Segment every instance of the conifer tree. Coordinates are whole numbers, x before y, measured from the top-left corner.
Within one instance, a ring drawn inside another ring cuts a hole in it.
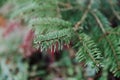
[[[55,56],[55,52],[64,51],[66,46],[69,53],[69,49],[73,50],[75,57],[74,59],[77,64],[84,64],[84,66],[77,66],[77,69],[79,69],[79,74],[73,78],[69,79],[68,77],[62,80],[86,80],[84,76],[93,77],[98,73],[102,74],[99,77],[100,80],[108,80],[107,76],[111,73],[116,77],[120,78],[120,21],[120,0],[1,0],[0,3],[1,8],[0,11],[0,67],[0,80],[33,80],[28,78],[32,76],[36,76],[42,74],[42,71],[36,71],[32,72],[29,68],[30,67],[28,58],[30,58],[36,53],[38,53],[34,55],[42,54],[41,53],[52,56],[52,61],[54,61]],[[50,78],[45,76],[44,80],[53,80]],[[37,64],[37,67],[42,65]],[[85,68],[85,71],[81,70]],[[81,72],[85,72],[85,76],[83,73]],[[25,59],[25,61],[22,60]],[[91,71],[91,73],[88,72]],[[65,52],[60,52],[63,53]]]

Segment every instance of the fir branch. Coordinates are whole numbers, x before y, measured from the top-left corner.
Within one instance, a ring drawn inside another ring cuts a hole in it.
[[[79,49],[77,53],[76,54],[76,59],[80,61],[80,62],[84,60],[86,60],[86,64],[88,62],[93,62],[94,63],[96,67],[100,67],[101,65],[100,66],[102,57],[101,54],[101,52],[95,43],[92,39],[90,39],[92,38],[87,35],[83,33],[82,32],[79,36],[79,39],[82,45]]]
[[[91,55],[91,53],[87,47],[85,46],[87,46],[83,41],[83,46],[85,49],[85,50],[88,54],[88,55],[95,64],[98,68],[99,63],[94,59],[93,55]]]
[[[119,64],[119,62],[117,61],[119,61],[117,57],[117,54],[113,45],[112,44],[111,40],[107,38],[109,37],[105,36],[105,38],[109,45],[113,53],[113,57],[114,56],[116,60],[115,60],[117,64],[118,69],[120,69]],[[100,20],[94,12],[91,12],[91,13],[94,17],[98,24],[100,28],[104,35],[105,33],[106,35],[106,31],[103,26],[103,25]]]

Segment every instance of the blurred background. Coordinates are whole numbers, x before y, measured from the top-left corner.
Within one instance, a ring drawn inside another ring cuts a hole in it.
[[[98,80],[101,76],[101,69],[97,74],[95,69],[90,66],[85,66],[84,64],[86,63],[82,62],[78,62],[75,58],[75,53],[78,48],[74,39],[66,45],[61,45],[62,49],[60,50],[55,50],[54,53],[53,53],[48,50],[48,52],[43,52],[38,49],[33,49],[32,45],[32,41],[34,33],[29,26],[29,20],[39,17],[43,18],[46,17],[52,17],[52,18],[56,17],[71,22],[72,26],[73,26],[80,20],[83,15],[89,4],[89,0],[0,0],[0,80]],[[115,28],[117,26],[120,24],[119,19],[120,21],[120,1],[118,0],[93,0],[91,8],[94,10],[98,10],[102,12],[105,17],[106,15],[106,17],[110,23],[111,27]],[[91,31],[91,27],[87,27],[88,25],[92,26],[92,25],[96,25],[92,17],[88,17],[90,18],[83,24],[82,25],[85,30],[89,33]],[[112,73],[110,71],[107,78],[107,80],[120,80],[120,78],[118,78],[114,77]],[[115,9],[113,7],[114,5]],[[55,44],[58,45],[58,43]],[[88,24],[87,23],[88,20]]]

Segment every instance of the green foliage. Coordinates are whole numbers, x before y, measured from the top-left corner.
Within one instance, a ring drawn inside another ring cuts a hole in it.
[[[105,50],[103,50],[105,54],[104,54],[106,59],[108,59],[110,64],[109,68],[110,66],[110,71],[114,73],[114,75],[119,77],[120,75],[119,76],[120,72],[119,69],[120,61],[119,63],[120,57],[119,58],[120,51],[119,47],[120,41],[120,37],[119,39],[120,35],[120,28],[115,28],[117,29],[112,29],[112,30],[108,35],[106,38],[101,41],[103,46],[103,49]]]
[[[95,66],[99,67],[100,64],[102,60],[101,53],[101,52],[97,47],[94,41],[87,35],[82,33],[81,35],[80,33],[81,40],[82,41],[80,41],[82,45],[81,46],[77,54],[76,53],[76,57],[81,63],[81,61],[85,61],[86,63],[87,64],[93,62],[93,66]]]
[[[74,32],[72,28],[70,27],[72,27],[71,23],[68,22],[61,19],[55,18],[43,18],[39,19],[31,20],[29,24],[30,24],[30,25],[35,31],[35,36],[36,34],[34,41],[35,46],[38,47],[40,46],[42,50],[42,51],[48,48],[52,45],[56,45],[57,42],[58,44],[59,50],[61,50],[61,45],[62,47],[65,43],[68,44],[69,44],[71,39],[74,34],[73,32]]]
[[[113,73],[115,77],[120,77],[120,21],[120,9],[119,5],[120,5],[119,1],[115,0],[59,0],[7,0],[4,4],[2,0],[0,5],[9,5],[7,4],[14,6],[9,10],[7,15],[1,14],[7,17],[7,23],[13,21],[20,22],[19,28],[15,28],[15,30],[11,28],[12,32],[8,36],[4,37],[2,34],[4,33],[4,29],[0,29],[0,80],[26,80],[32,77],[40,76],[45,80],[53,80],[55,73],[53,72],[48,75],[50,76],[44,77],[47,75],[45,70],[40,69],[44,62],[43,63],[42,59],[35,65],[29,64],[29,60],[23,55],[29,53],[32,57],[34,53],[45,53],[49,53],[49,49],[53,52],[60,52],[65,56],[51,65],[54,67],[62,67],[66,69],[63,71],[64,77],[63,75],[64,80],[87,80],[84,78],[90,77],[94,77],[99,71],[103,74],[99,77],[101,80],[107,80],[107,76],[109,75],[109,71]],[[32,29],[34,32],[34,37],[31,44],[30,41],[31,34],[26,36],[28,29]],[[64,55],[65,54],[71,53],[76,55],[76,60],[72,62],[69,55]],[[64,46],[67,46],[68,53],[64,52]],[[86,65],[80,67],[79,63]],[[24,48],[21,51],[21,45]],[[22,61],[24,56],[25,60],[26,61]],[[82,71],[83,68],[87,70]],[[73,63],[77,63],[74,66]],[[28,69],[32,67],[32,69]],[[91,74],[89,75],[89,71]],[[81,73],[83,72],[86,74]],[[9,26],[9,24],[6,25]]]

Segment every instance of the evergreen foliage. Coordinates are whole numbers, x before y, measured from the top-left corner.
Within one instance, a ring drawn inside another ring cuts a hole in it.
[[[5,3],[4,0],[0,0],[3,2],[3,5],[8,5],[8,4],[13,6],[6,15],[5,15],[1,13],[3,15],[9,20],[7,21],[14,21],[14,20],[19,23],[16,28],[10,29],[11,31],[12,32],[8,31],[9,35],[5,36],[1,35],[4,33],[4,29],[0,29],[0,80],[27,80],[30,76],[42,74],[42,71],[36,71],[36,74],[32,73],[30,75],[28,71],[29,65],[28,61],[22,61],[26,54],[29,53],[30,56],[34,54],[36,51],[44,53],[49,53],[53,54],[58,51],[64,51],[64,47],[67,45],[68,48],[72,48],[76,53],[75,61],[82,63],[84,63],[85,67],[92,67],[91,71],[95,71],[94,77],[100,70],[102,74],[99,78],[102,80],[107,80],[107,76],[109,75],[109,71],[113,73],[115,77],[120,77],[120,21],[120,4],[119,0],[7,0]],[[83,77],[82,71],[83,70],[79,69],[78,76],[80,73],[81,77],[76,76],[76,79],[64,79],[67,80],[85,80]],[[31,30],[33,31],[33,35],[31,31],[31,33],[27,35],[27,31],[28,33],[30,29]],[[46,77],[45,80],[53,80],[50,78]],[[31,36],[34,35],[34,37],[31,43]],[[24,37],[26,41],[26,43],[24,44]],[[86,75],[90,77],[92,76],[90,75]],[[21,57],[21,53],[23,54]],[[7,68],[7,70],[5,69],[3,68]],[[86,70],[86,74],[88,73]],[[23,43],[24,47],[22,45]],[[6,27],[5,30],[7,29]],[[77,68],[78,70],[78,65]]]

